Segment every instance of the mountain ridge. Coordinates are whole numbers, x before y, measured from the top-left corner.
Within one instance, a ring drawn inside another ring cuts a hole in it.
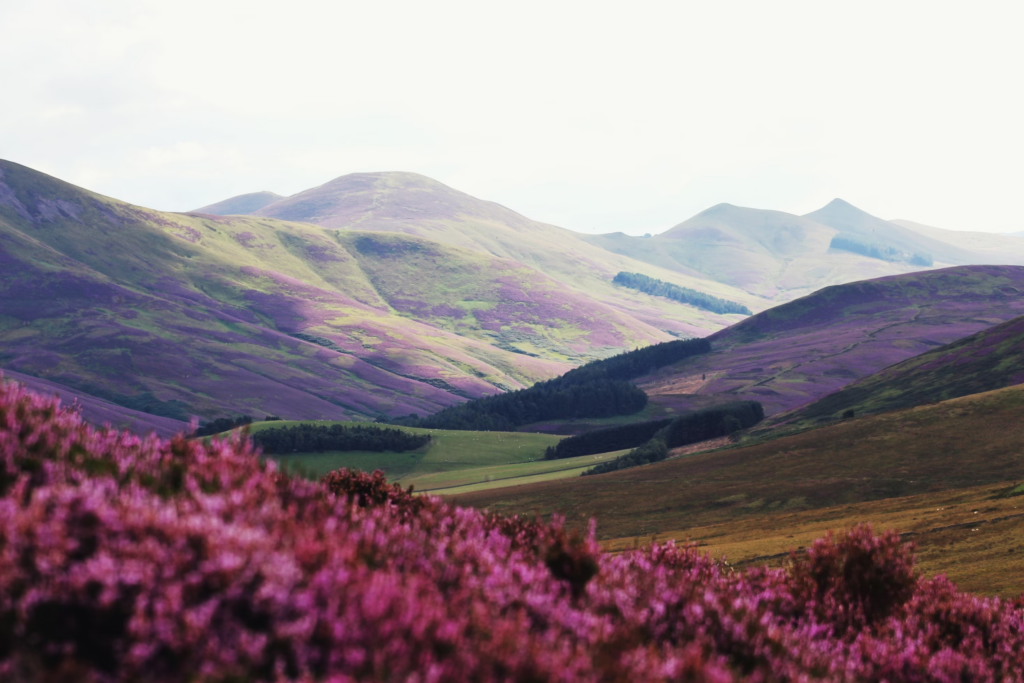
[[[187,213],[202,213],[214,215],[243,215],[250,214],[268,205],[286,198],[270,191],[261,191],[239,195],[208,205],[186,212]]]
[[[521,387],[559,374],[576,363],[634,347],[722,327],[730,318],[613,286],[583,264],[576,269],[586,277],[574,287],[515,260],[395,232],[338,230],[262,217],[158,212],[93,193],[9,161],[0,163],[0,367],[134,405],[138,396],[155,395],[152,409],[179,420],[228,414],[278,414],[291,417],[345,419],[430,413],[463,399]],[[583,285],[592,285],[602,296],[590,296]]]
[[[712,353],[661,370],[637,382],[649,395],[652,406],[659,406],[664,411],[681,410],[735,398],[759,400],[769,415],[795,409],[887,367],[1024,314],[1024,266],[959,266],[828,287],[815,293],[762,312],[709,336]]]

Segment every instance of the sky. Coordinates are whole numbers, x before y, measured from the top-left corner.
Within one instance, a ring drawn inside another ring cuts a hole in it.
[[[263,190],[289,195],[351,172],[401,170],[422,173],[475,196],[499,202],[532,218],[584,232],[658,233],[719,202],[806,214],[838,196],[884,219],[902,218],[953,230],[1024,231],[1018,196],[1024,184],[1024,41],[1019,40],[1024,3],[868,2],[442,2],[261,2],[0,0],[0,156],[113,197],[161,210],[186,211],[238,194]]]

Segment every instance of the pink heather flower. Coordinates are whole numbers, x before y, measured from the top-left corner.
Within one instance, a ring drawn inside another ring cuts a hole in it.
[[[248,441],[235,437],[206,444],[178,437],[168,440],[88,427],[53,400],[0,382],[0,679],[16,681],[330,681],[704,681],[1020,681],[1024,667],[1024,610],[1021,603],[963,594],[945,579],[922,580],[914,571],[913,557],[895,534],[874,535],[867,526],[819,540],[787,570],[729,570],[691,547],[665,543],[610,557],[599,552],[593,525],[586,534],[573,533],[559,519],[549,524],[459,508],[388,485],[381,473],[333,472],[318,483],[290,477],[260,459]]]

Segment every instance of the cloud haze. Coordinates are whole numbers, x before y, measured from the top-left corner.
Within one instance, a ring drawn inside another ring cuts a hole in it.
[[[1019,85],[1024,49],[1016,34],[1024,14],[1017,4],[861,3],[467,3],[134,2],[8,2],[0,4],[0,155],[106,194],[160,209],[185,210],[244,192],[269,190],[287,195],[352,171],[413,170],[535,218],[586,232],[659,232],[719,201],[797,212],[811,211],[838,195],[884,218],[904,218],[949,228],[999,231],[1024,230],[1016,196],[1024,183],[1024,98]]]

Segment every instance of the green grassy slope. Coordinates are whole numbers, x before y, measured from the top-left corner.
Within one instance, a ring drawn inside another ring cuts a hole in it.
[[[762,310],[767,303],[761,298],[697,273],[653,267],[588,243],[584,235],[531,220],[496,203],[483,201],[415,173],[360,173],[343,176],[264,207],[256,215],[312,223],[338,229],[400,233],[420,236],[437,242],[516,261],[643,322],[665,330],[703,336],[705,330],[718,329],[739,316],[720,316],[621,288],[610,283],[618,271],[639,272],[732,301],[738,301],[754,310]]]
[[[342,245],[321,228],[261,219],[161,214],[100,197],[11,163],[2,167],[5,202],[0,204],[0,289],[0,364],[26,374],[40,376],[119,402],[152,393],[164,407],[176,401],[178,419],[227,412],[270,412],[299,417],[374,416],[383,413],[429,412],[468,396],[492,393],[501,387],[526,385],[564,370],[567,365],[517,354],[430,326],[393,309]],[[295,338],[296,333],[328,340],[329,346]]]
[[[504,468],[526,464],[541,465],[540,469],[527,468],[526,473],[534,474],[546,471],[543,459],[545,448],[556,443],[563,437],[539,434],[434,430],[405,427],[391,427],[414,433],[427,433],[433,437],[431,444],[418,450],[404,453],[336,452],[278,455],[272,456],[286,466],[297,466],[312,475],[319,475],[343,467],[372,471],[378,468],[386,472],[390,480],[413,485],[418,489],[425,488],[420,482],[425,481],[435,488],[485,480]],[[250,428],[250,433],[299,424],[293,421],[255,422]],[[466,471],[488,469],[478,477],[460,474]],[[316,421],[327,426],[333,422]]]
[[[464,398],[523,386],[554,375],[583,360],[671,338],[640,318],[659,319],[664,311],[675,311],[684,329],[703,330],[726,324],[675,302],[642,303],[646,295],[624,294],[614,306],[578,287],[556,280],[521,262],[403,234],[338,230],[268,218],[156,212],[91,193],[17,164],[0,161],[0,366],[65,384],[112,401],[186,420],[189,414],[271,413],[298,418],[356,418],[431,412]],[[576,273],[592,273],[585,259],[572,265]],[[552,259],[566,261],[566,255],[553,252]]]
[[[747,519],[752,520],[772,514],[814,509],[1019,479],[1024,469],[1024,387],[1015,386],[926,406],[850,420],[753,445],[708,452],[608,474],[457,495],[454,502],[509,513],[532,515],[564,514],[572,523],[584,525],[590,517],[596,517],[601,538],[637,536]]]

